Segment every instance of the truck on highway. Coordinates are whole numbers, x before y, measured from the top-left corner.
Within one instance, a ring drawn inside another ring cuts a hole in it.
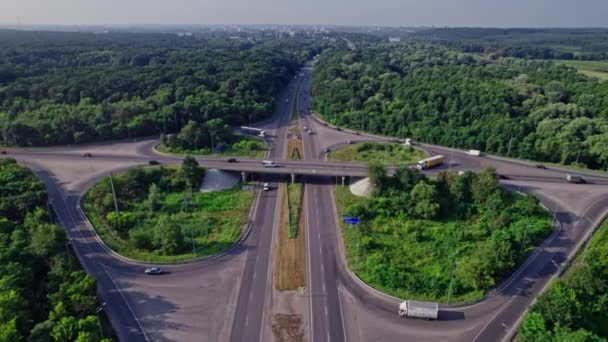
[[[439,310],[437,302],[425,302],[409,300],[406,300],[399,305],[399,315],[402,317],[414,318],[433,319],[437,319]]]
[[[241,132],[245,134],[249,134],[256,135],[260,137],[265,137],[266,133],[264,130],[252,127],[241,126]]]
[[[442,164],[444,160],[444,156],[442,155],[437,155],[432,157],[431,157],[421,160],[417,163],[417,168],[421,170],[428,169]]]
[[[481,156],[481,151],[479,150],[474,150],[472,149],[467,151],[467,154],[473,156],[477,156],[477,157]]]

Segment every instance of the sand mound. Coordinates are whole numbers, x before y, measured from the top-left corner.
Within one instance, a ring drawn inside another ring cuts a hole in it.
[[[199,189],[202,192],[210,192],[219,191],[232,188],[239,182],[239,177],[235,175],[222,171],[215,169],[209,169],[206,173],[203,181]]]
[[[350,185],[350,190],[354,195],[363,197],[367,197],[371,196],[372,190],[372,186],[370,182],[369,178],[364,178]]]

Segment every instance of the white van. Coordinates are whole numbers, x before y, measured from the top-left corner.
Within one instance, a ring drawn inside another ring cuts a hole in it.
[[[262,163],[263,166],[266,167],[277,167],[277,165],[274,161],[268,160],[263,160]]]

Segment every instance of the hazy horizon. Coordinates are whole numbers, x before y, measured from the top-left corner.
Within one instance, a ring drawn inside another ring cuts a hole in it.
[[[513,0],[508,2],[476,0],[453,0],[448,3],[440,0],[429,0],[422,3],[415,0],[379,0],[371,3],[363,0],[311,0],[304,2],[273,0],[258,0],[254,7],[249,0],[176,0],[172,2],[157,0],[80,0],[57,0],[51,3],[41,3],[36,0],[0,0],[0,25],[24,24],[29,25],[265,25],[295,25],[390,26],[509,27],[608,27],[608,0],[583,0],[576,2],[561,0]]]

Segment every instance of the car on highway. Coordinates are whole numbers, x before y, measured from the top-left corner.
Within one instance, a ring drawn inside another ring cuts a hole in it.
[[[162,164],[158,161],[154,160],[150,160],[149,162],[148,160],[148,164],[151,166],[158,165]]]
[[[539,169],[547,169],[547,167],[545,165],[541,164],[536,164],[535,167]]]
[[[350,144],[354,144],[354,141],[350,140],[346,142],[348,143],[346,144],[352,145]]]
[[[155,267],[150,267],[152,268],[147,268],[144,272],[145,274],[150,275],[159,275],[163,273],[164,272],[161,268]]]
[[[570,183],[578,184],[582,184],[585,183],[585,179],[580,176],[568,174],[566,178],[566,180]]]
[[[3,150],[0,152],[0,154],[5,155],[7,154],[7,151]]]
[[[85,153],[81,156],[87,158],[91,158],[92,156],[92,154],[90,153]]]
[[[326,148],[322,151],[325,153],[329,153],[331,150],[328,148]]]
[[[238,162],[236,158],[230,158],[226,160],[228,161],[226,162],[231,163],[236,163]]]
[[[342,131],[343,129],[339,127],[337,127],[336,130],[338,131]]]
[[[263,183],[263,191],[269,191],[270,189],[269,183]]]
[[[263,167],[277,167],[277,165],[274,161],[270,160],[263,160],[262,163]]]

